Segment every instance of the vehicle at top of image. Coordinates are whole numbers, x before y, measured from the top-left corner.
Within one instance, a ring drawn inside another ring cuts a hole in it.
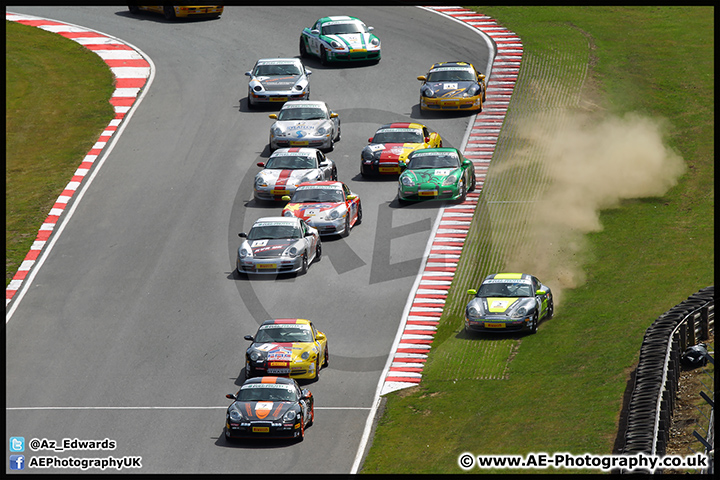
[[[227,409],[224,433],[226,440],[241,439],[274,439],[287,438],[302,441],[305,435],[305,429],[314,423],[314,397],[308,389],[302,389],[294,379],[282,377],[268,377],[247,378],[236,394],[229,394],[225,396],[233,401]]]
[[[360,19],[350,16],[329,16],[318,19],[310,28],[304,28],[301,34],[299,45],[300,57],[307,57],[311,55],[318,57],[324,66],[334,62],[373,61],[378,63],[381,58],[381,46],[379,38],[373,33],[374,27],[366,26]]]
[[[273,152],[266,162],[258,162],[257,166],[264,168],[256,174],[254,181],[254,198],[259,201],[280,201],[284,195],[292,195],[298,184],[306,182],[337,180],[337,167],[334,161],[326,157],[324,153],[314,148],[282,148]]]
[[[269,145],[270,150],[286,147],[313,147],[326,151],[333,150],[335,142],[339,141],[341,137],[341,128],[339,114],[329,109],[326,103],[321,101],[295,100],[286,102],[277,114],[270,114],[269,117],[276,120],[270,128]]]
[[[178,18],[188,19],[191,18],[216,18],[221,16],[224,10],[223,4],[206,4],[189,1],[184,2],[176,2],[176,5],[169,5],[147,6],[137,5],[131,2],[128,3],[129,11],[134,14],[138,14],[142,11],[163,14],[166,19],[171,20]]]
[[[243,338],[253,343],[246,350],[245,361],[245,378],[268,375],[285,376],[296,379],[317,379],[321,368],[327,366],[329,357],[327,336],[322,332],[317,330],[311,321],[304,319],[275,319],[264,321],[259,327],[255,336],[247,335]]]
[[[239,274],[276,274],[295,273],[301,275],[306,273],[312,262],[320,260],[322,255],[322,246],[319,232],[299,217],[266,217],[256,220],[248,233],[241,232],[237,235],[243,239],[238,249],[236,267]]]
[[[360,172],[363,177],[374,175],[396,175],[401,173],[399,162],[406,160],[409,153],[417,149],[442,147],[442,139],[439,133],[430,131],[425,125],[412,122],[395,122],[380,126],[372,137],[368,139],[369,144],[365,146],[361,152],[361,159]]]
[[[353,227],[361,223],[362,219],[362,207],[360,197],[351,191],[345,183],[337,181],[324,181],[326,182],[303,183],[298,185],[292,197],[285,195],[282,199],[289,202],[282,211],[283,216],[302,218],[310,225],[318,230],[321,235],[335,235],[348,236]]]
[[[298,58],[264,58],[258,60],[250,71],[244,73],[249,77],[247,100],[248,106],[251,109],[260,104],[272,104],[276,105],[293,100],[308,100],[310,94],[309,75],[313,72],[306,68]]]
[[[468,294],[475,296],[467,305],[465,312],[465,331],[470,332],[491,332],[498,333],[528,331],[535,334],[541,320],[552,318],[554,313],[554,302],[551,289],[534,276],[529,274],[515,273],[499,273],[489,275],[485,278],[479,288],[468,290]]]
[[[459,150],[455,148],[442,147],[444,148],[421,149],[411,152],[406,162],[399,162],[403,170],[398,179],[398,199],[400,203],[433,200],[451,200],[464,201],[468,191],[472,191],[476,188],[475,168],[473,162],[465,158]]]
[[[460,61],[442,62],[433,64],[426,75],[416,77],[421,82],[419,106],[421,110],[427,111],[431,110],[476,111],[482,111],[486,95],[485,75],[478,72],[471,63]]]

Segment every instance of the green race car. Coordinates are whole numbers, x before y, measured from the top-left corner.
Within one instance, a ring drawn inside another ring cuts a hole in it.
[[[465,199],[468,191],[474,191],[476,184],[474,163],[467,159],[455,148],[428,148],[414,151],[407,158],[407,162],[400,162],[400,167],[404,169],[398,179],[398,199],[400,203],[429,200],[457,200],[462,203]]]
[[[318,19],[311,28],[304,28],[301,34],[299,45],[300,56],[305,58],[311,55],[318,57],[324,66],[332,62],[365,61],[379,62],[381,55],[381,47],[379,38],[372,33],[374,27],[366,26],[359,18],[348,16],[329,16]]]

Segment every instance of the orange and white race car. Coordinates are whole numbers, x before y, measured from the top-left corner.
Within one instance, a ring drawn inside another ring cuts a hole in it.
[[[363,177],[374,175],[396,175],[402,172],[398,161],[405,161],[412,151],[423,148],[435,148],[442,147],[442,139],[439,133],[429,131],[425,125],[407,122],[398,122],[383,125],[376,131],[375,135],[368,140],[369,144],[362,149],[360,172]]]
[[[348,236],[352,228],[362,222],[362,206],[359,196],[351,191],[345,183],[338,181],[324,181],[299,184],[292,196],[283,196],[282,199],[289,202],[283,210],[282,215],[286,217],[297,217],[302,219],[309,225],[316,229],[320,235],[337,235]]]

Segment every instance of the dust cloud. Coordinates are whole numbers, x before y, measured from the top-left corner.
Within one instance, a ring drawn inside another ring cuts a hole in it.
[[[519,133],[529,147],[515,157],[512,163],[539,163],[543,178],[538,197],[517,221],[523,222],[525,231],[522,248],[508,250],[505,261],[506,271],[531,272],[553,289],[556,303],[560,303],[563,291],[584,284],[586,279],[582,265],[593,258],[585,234],[602,230],[600,211],[618,206],[621,200],[662,196],[675,184],[686,169],[683,158],[663,143],[669,128],[667,121],[649,118],[634,113],[621,117],[600,117],[595,113],[567,113],[563,122],[548,122],[546,118],[528,118],[519,124]]]

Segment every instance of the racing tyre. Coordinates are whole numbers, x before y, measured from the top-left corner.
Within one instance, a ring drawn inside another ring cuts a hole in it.
[[[467,190],[465,180],[463,179],[460,186],[460,195],[458,199],[458,203],[462,203],[466,200],[467,194]]]
[[[314,422],[314,404],[311,408],[310,414],[310,418],[307,425],[309,427],[310,425],[311,427]]]
[[[302,37],[300,38],[299,47],[299,51],[301,58],[307,58],[308,55],[307,52],[306,48],[305,43]]]
[[[470,187],[468,191],[471,192],[475,190],[476,188],[476,178],[475,174],[473,174],[471,187]]]
[[[339,122],[338,123],[338,127],[337,134],[335,140],[337,142],[341,140],[341,126]]]
[[[319,240],[316,247],[315,257],[314,261],[316,261],[317,262],[321,260],[322,256],[322,246]]]
[[[138,7],[138,6],[130,4],[128,7],[130,13],[134,14],[138,14],[140,11]]]
[[[355,225],[359,225],[362,221],[362,205],[360,202],[358,205],[357,219]]]
[[[175,18],[175,11],[173,6],[169,6],[167,5],[163,7],[163,8],[165,19],[170,20],[176,19]]]
[[[253,104],[250,98],[250,95],[248,95],[247,100],[247,104],[248,110],[254,110],[256,106],[257,105]]]
[[[337,169],[335,166],[332,171],[331,179],[334,181],[336,181],[338,180]]]
[[[351,230],[350,224],[350,220],[349,211],[347,216],[346,214],[345,226],[344,231],[342,235],[344,237],[348,237],[350,234],[350,228]]]
[[[298,275],[304,275],[307,273],[308,267],[308,259],[307,254],[304,254],[302,260],[302,265],[301,269],[298,273]]]
[[[301,420],[300,430],[300,434],[298,438],[298,442],[302,442],[304,440],[305,434],[305,421],[303,417]]]
[[[325,66],[329,65],[329,63],[327,53],[324,47],[321,47],[320,52],[320,60],[322,65]]]
[[[329,362],[329,349],[326,343],[325,353],[324,356],[323,367],[327,367]]]
[[[532,323],[530,332],[531,334],[535,334],[537,332],[538,324],[538,316],[537,312],[536,312],[533,317],[533,321]]]
[[[546,319],[552,319],[554,315],[554,303],[552,298],[551,297],[548,301],[549,305],[546,314]]]

